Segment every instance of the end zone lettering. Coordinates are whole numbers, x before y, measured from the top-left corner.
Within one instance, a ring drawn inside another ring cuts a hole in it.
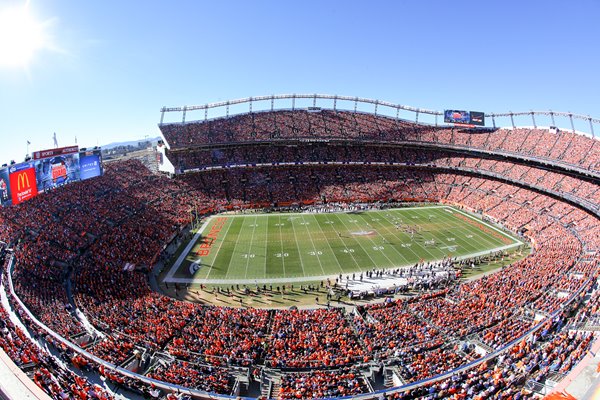
[[[227,220],[227,217],[218,217],[208,233],[204,238],[206,240],[199,246],[199,250],[196,251],[195,254],[201,257],[206,256],[210,253],[211,248]]]

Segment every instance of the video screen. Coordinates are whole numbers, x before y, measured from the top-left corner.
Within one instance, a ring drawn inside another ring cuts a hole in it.
[[[470,114],[468,111],[456,110],[444,110],[444,123],[452,123],[469,124],[470,120]]]
[[[56,156],[35,161],[35,166],[37,186],[40,191],[46,191],[79,180],[79,154],[77,153]]]
[[[8,167],[9,173],[10,188],[12,203],[14,205],[20,204],[22,202],[30,199],[34,197],[38,194],[38,190],[36,182],[36,176],[34,162],[26,162],[24,163],[18,164]]]
[[[9,176],[9,168],[2,168],[0,171],[0,205],[4,206],[11,204],[10,181]]]
[[[444,110],[444,122],[447,123],[468,125],[485,126],[485,113],[476,111],[452,110]]]
[[[485,114],[482,112],[472,111],[470,112],[471,118],[471,124],[474,125],[481,126],[485,126]]]
[[[84,180],[103,175],[102,174],[101,155],[100,149],[95,151],[85,152],[81,152],[79,155],[80,175],[80,179]]]

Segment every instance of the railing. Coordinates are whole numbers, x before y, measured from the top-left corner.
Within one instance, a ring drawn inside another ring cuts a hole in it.
[[[290,110],[303,109],[314,111],[325,109],[344,111],[363,112],[430,125],[441,126],[451,126],[443,123],[443,112],[439,111],[402,105],[384,101],[358,97],[322,94],[282,94],[243,98],[199,105],[176,107],[165,107],[161,108],[160,124],[165,123],[165,117],[167,113],[181,113],[180,121],[171,121],[185,123],[189,113],[203,112],[203,116],[194,120],[204,120],[260,111]],[[588,115],[575,114],[570,112],[548,111],[505,112],[501,113],[486,112],[485,117],[492,120],[492,128],[501,127],[508,127],[531,126],[535,128],[548,127],[556,127],[595,137],[594,125],[600,129],[600,119],[594,118]]]
[[[577,197],[571,194],[557,191],[508,177],[494,172],[465,167],[440,166],[427,164],[410,164],[394,162],[339,162],[332,161],[328,162],[292,162],[270,163],[240,164],[235,164],[224,166],[213,166],[201,168],[196,168],[184,171],[187,172],[196,172],[202,170],[210,170],[263,167],[278,166],[278,167],[291,166],[318,166],[322,165],[335,166],[360,165],[383,166],[390,166],[414,168],[434,169],[456,171],[467,172],[472,174],[495,178],[495,179],[516,184],[520,186],[526,187],[551,196],[561,198],[586,210],[600,217],[600,209],[598,205],[584,198]]]
[[[12,272],[14,265],[14,255],[12,255],[8,264],[8,286],[11,296],[16,301],[20,308],[35,325],[42,329],[55,340],[79,354],[92,361],[98,365],[102,365],[110,371],[117,372],[121,375],[170,392],[189,394],[195,398],[214,399],[235,399],[239,398],[251,400],[251,399],[239,396],[223,395],[192,389],[177,385],[171,384],[135,373],[123,368],[110,363],[94,355],[75,344],[65,339],[36,318],[15,293],[12,278]]]
[[[150,378],[130,371],[107,362],[65,339],[45,325],[34,316],[15,293],[12,280],[12,270],[14,266],[14,258],[12,254],[8,266],[8,285],[10,293],[23,311],[31,321],[60,343],[90,360],[122,375],[168,391],[184,393],[198,398],[213,399],[232,399],[236,396],[222,395],[191,389]],[[445,373],[397,387],[359,395],[344,397],[339,399],[377,399],[385,393],[390,394],[407,391],[424,385],[449,378],[456,374],[467,370],[493,359],[506,352],[542,327],[546,322],[560,314],[566,306],[578,297],[583,290],[587,289],[593,278],[592,276],[578,288],[565,302],[562,307],[549,315],[525,333],[494,352]]]
[[[541,166],[548,166],[565,171],[600,180],[600,172],[583,168],[577,164],[573,164],[558,160],[504,150],[490,150],[485,148],[475,147],[470,147],[448,143],[425,142],[424,141],[399,141],[395,142],[385,141],[370,141],[369,143],[374,145],[399,146],[413,148],[420,148],[435,149],[462,152],[474,155],[482,155],[490,157],[496,157],[500,156],[510,158],[522,162],[530,163]],[[296,144],[298,139],[279,139],[277,140],[264,141],[242,142],[212,143],[205,147],[216,146],[220,147],[227,146],[239,147],[245,145],[268,144],[279,145],[289,143]],[[207,166],[188,168],[183,169],[184,172],[192,172],[219,167],[227,167],[228,163]],[[357,139],[358,144],[363,142]],[[274,164],[282,164],[280,163],[271,163]]]

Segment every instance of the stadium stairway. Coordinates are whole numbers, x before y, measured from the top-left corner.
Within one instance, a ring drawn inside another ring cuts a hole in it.
[[[261,396],[268,399],[277,398],[281,387],[281,373],[273,371],[269,371],[268,376],[263,377],[261,381]]]
[[[406,382],[403,378],[398,367],[396,366],[389,367],[385,367],[383,371],[384,387],[389,388],[406,384]]]
[[[477,353],[481,354],[483,356],[494,352],[495,350],[494,349],[483,342],[480,337],[479,334],[475,333],[468,336],[467,337],[467,342],[474,345],[476,349]]]

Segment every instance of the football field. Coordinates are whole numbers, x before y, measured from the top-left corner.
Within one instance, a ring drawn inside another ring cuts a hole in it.
[[[455,208],[441,205],[343,213],[289,213],[218,215],[210,217],[169,267],[164,281],[169,283],[240,284],[299,282],[313,281],[375,269],[389,269],[412,265],[422,261],[440,260],[448,256],[460,258],[485,255],[494,251],[515,249],[523,245],[522,241],[488,223]]]

